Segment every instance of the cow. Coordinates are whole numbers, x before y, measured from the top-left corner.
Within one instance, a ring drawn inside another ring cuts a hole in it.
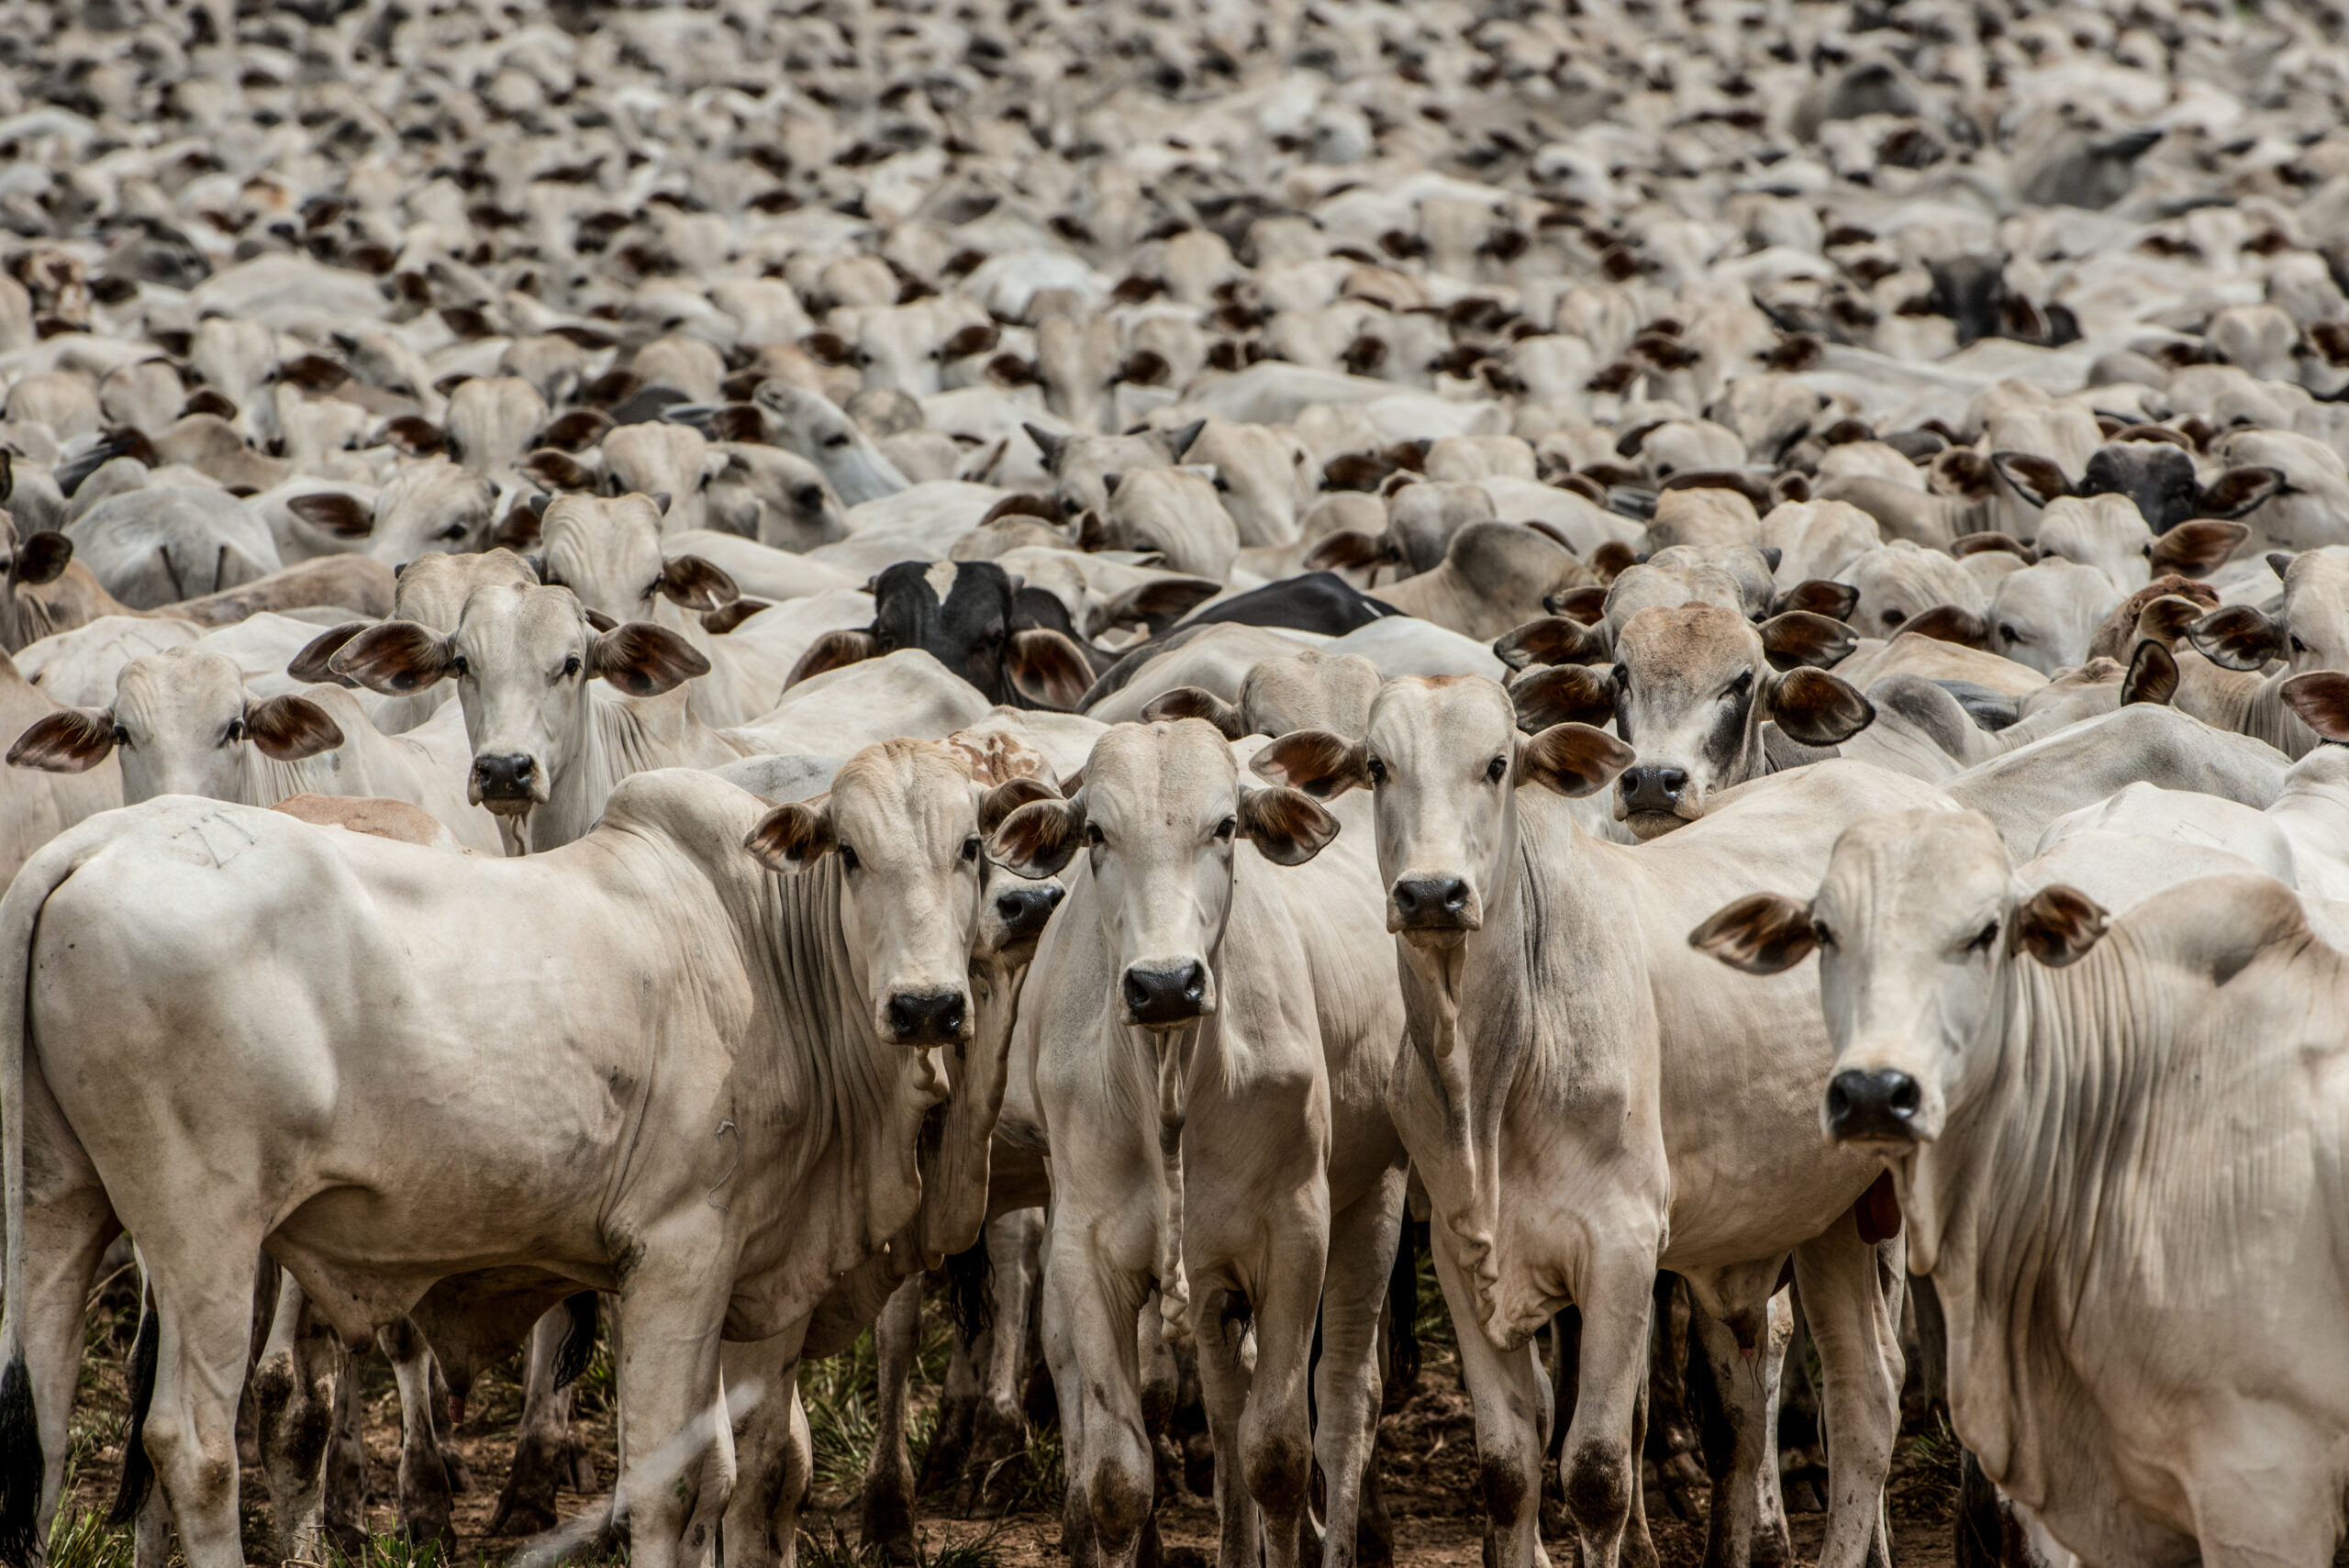
[[[898,562],[874,581],[874,618],[868,628],[827,632],[809,646],[790,673],[785,688],[830,670],[905,649],[925,650],[995,702],[1066,710],[1078,706],[1096,672],[1076,640],[1048,624],[1039,624],[1040,606],[994,561]]]
[[[2349,1465],[2330,1436],[2349,1421],[2349,1387],[2327,1371],[2312,1376],[2279,1318],[2337,1315],[2349,1192],[2340,1191],[2341,1114],[2323,1086],[2339,1068],[2340,1042],[2328,1022],[2349,998],[2340,954],[2313,936],[2299,901],[2279,882],[2248,874],[2198,879],[2161,892],[2116,919],[2076,888],[2019,886],[1996,828],[1978,814],[1930,810],[1867,816],[1844,830],[1812,895],[1758,895],[1730,905],[1691,932],[1691,944],[1749,973],[1780,975],[1817,951],[1819,991],[1836,1053],[1819,1114],[1831,1140],[1884,1162],[1911,1230],[1911,1266],[1943,1284],[1953,1422],[1987,1476],[2056,1540],[2088,1562],[2324,1561],[2339,1544]]]

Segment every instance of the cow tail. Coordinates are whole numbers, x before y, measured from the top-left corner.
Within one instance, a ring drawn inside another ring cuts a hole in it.
[[[0,1293],[4,1293],[6,1311],[0,1311],[0,1562],[14,1568],[31,1568],[39,1545],[37,1538],[45,1468],[38,1418],[24,1346],[23,1313],[28,1301],[25,1167],[27,1052],[29,1049],[29,983],[35,923],[48,897],[78,865],[78,856],[51,848],[26,864],[0,901],[0,1181],[5,1181],[5,1252],[0,1254]]]
[[[132,1525],[146,1502],[157,1476],[143,1443],[143,1430],[154,1394],[160,1343],[160,1319],[151,1288],[143,1291],[140,1318],[128,1371],[130,1409],[117,1493],[106,1521],[112,1528]]]
[[[986,1227],[983,1224],[972,1246],[945,1259],[951,1312],[958,1335],[968,1344],[992,1325],[991,1286],[993,1273]]]
[[[557,1348],[553,1381],[557,1391],[568,1386],[585,1372],[591,1360],[598,1333],[598,1296],[595,1291],[584,1291],[567,1297],[563,1303],[567,1319],[563,1336]]]

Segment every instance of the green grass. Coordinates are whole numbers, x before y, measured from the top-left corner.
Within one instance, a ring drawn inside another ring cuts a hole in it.
[[[111,1529],[105,1522],[105,1509],[96,1507],[75,1507],[72,1503],[73,1467],[69,1464],[65,1503],[52,1520],[48,1547],[48,1568],[131,1568],[134,1548],[132,1532],[128,1528]]]
[[[1913,1465],[1913,1479],[1920,1491],[1929,1491],[1944,1509],[1954,1509],[1961,1489],[1963,1446],[1950,1427],[1946,1414],[1936,1411],[1931,1426],[1908,1440]]]
[[[852,1502],[859,1490],[878,1429],[878,1359],[874,1333],[868,1329],[844,1353],[825,1360],[802,1362],[798,1385],[809,1422],[816,1486],[841,1488]],[[924,1312],[921,1340],[908,1380],[910,1409],[907,1440],[915,1473],[919,1474],[935,1426],[937,1404],[951,1351],[951,1328],[937,1312]]]
[[[999,1527],[991,1526],[982,1531],[958,1539],[949,1539],[934,1549],[917,1536],[915,1568],[1001,1568],[1004,1555],[998,1540]],[[796,1556],[801,1568],[885,1568],[880,1549],[857,1546],[836,1523],[825,1536],[812,1529],[802,1529]]]

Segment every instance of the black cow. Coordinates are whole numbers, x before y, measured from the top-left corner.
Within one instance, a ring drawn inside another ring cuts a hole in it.
[[[942,600],[934,590],[931,562],[905,562],[890,566],[872,581],[876,616],[867,628],[828,632],[811,646],[793,670],[785,687],[826,671],[907,649],[922,649],[997,704],[1068,711],[1096,677],[1094,652],[1067,630],[1065,616],[1039,615],[1041,595],[1022,593],[1000,565],[988,560],[954,562],[951,584]]]

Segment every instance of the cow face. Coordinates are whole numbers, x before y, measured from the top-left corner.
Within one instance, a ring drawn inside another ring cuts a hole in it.
[[[772,418],[774,440],[814,464],[844,504],[851,506],[895,494],[908,486],[904,476],[863,431],[841,409],[821,395],[771,379],[755,389],[754,403]]]
[[[473,754],[467,795],[499,817],[511,851],[526,842],[529,815],[568,781],[583,781],[579,767],[591,744],[592,711],[587,682],[602,677],[630,695],[655,696],[709,669],[708,662],[674,631],[636,621],[599,633],[590,625],[578,600],[565,588],[498,586],[478,588],[467,598],[454,631],[443,634],[412,622],[386,622],[356,635],[328,660],[328,670],[386,695],[409,695],[447,677],[457,681]]]
[[[1236,844],[1245,839],[1275,864],[1292,865],[1309,860],[1335,837],[1339,825],[1323,808],[1295,790],[1244,786],[1224,737],[1204,721],[1187,719],[1168,723],[1115,726],[1096,742],[1074,800],[1035,802],[1011,814],[994,835],[992,854],[1015,872],[1032,876],[1051,875],[1084,850],[1113,954],[1115,1015],[1125,1024],[1161,1029],[1181,1027],[1217,1009],[1216,960],[1230,912]]]
[[[2349,668],[2349,550],[2329,547],[2289,557],[2278,551],[2268,558],[2285,581],[2281,606],[2274,616],[2250,605],[2224,606],[2197,620],[2188,630],[2193,647],[2218,664],[2239,671],[2256,671],[2277,660],[2293,674]]]
[[[968,973],[979,916],[982,876],[981,793],[960,755],[938,743],[900,740],[866,747],[842,766],[829,795],[818,801],[792,803],[772,811],[751,833],[745,846],[770,868],[793,873],[832,855],[839,870],[841,926],[854,984],[871,1007],[874,1029],[884,1041],[922,1048],[964,1042],[972,1037],[973,1011]]]
[[[2106,913],[2076,890],[2056,885],[2027,894],[2012,884],[2006,851],[1993,825],[1980,814],[1928,809],[1865,817],[1841,835],[1818,893],[1808,906],[1776,894],[1754,895],[1723,908],[1689,936],[1691,944],[1749,973],[1778,973],[1819,951],[1820,995],[1836,1062],[1821,1106],[1826,1135],[1898,1160],[1938,1135],[1991,1068],[2004,968],[2025,955],[2050,967],[2069,964],[2090,949],[2105,929]]]
[[[71,709],[47,716],[21,735],[7,755],[11,764],[56,772],[83,772],[117,752],[127,806],[168,795],[183,795],[252,804],[267,800],[251,781],[256,753],[279,762],[295,762],[342,746],[344,732],[318,705],[296,695],[258,699],[248,692],[237,663],[216,651],[177,648],[133,659],[118,673],[116,701],[109,709]]]
[[[73,546],[64,533],[48,530],[21,534],[8,512],[0,509],[0,563],[5,563],[5,576],[0,578],[0,647],[12,654],[47,632],[45,618],[29,611],[32,606],[19,599],[18,589],[56,582],[72,560]],[[0,499],[5,499],[10,474],[5,453],[0,453]]]
[[[379,491],[371,508],[342,492],[319,492],[290,498],[287,510],[317,531],[398,568],[430,551],[468,552],[484,550],[496,521],[499,496],[489,480],[438,455],[405,463]]]
[[[711,612],[740,597],[733,580],[718,566],[696,555],[664,556],[661,547],[661,513],[651,499],[641,495],[628,495],[607,502],[586,496],[563,496],[550,504],[541,518],[541,578],[548,584],[570,587],[585,607],[616,621],[651,620],[664,601],[689,611]]]
[[[1095,678],[1091,665],[1069,637],[1050,628],[1023,625],[1016,582],[995,562],[906,562],[891,566],[873,581],[876,617],[869,628],[829,632],[816,640],[795,667],[785,687],[833,668],[907,649],[921,649],[997,703],[1073,709]]]
[[[1452,947],[1483,926],[1490,898],[1512,877],[1517,828],[1516,789],[1535,784],[1570,796],[1588,795],[1612,781],[1633,759],[1631,749],[1600,730],[1577,723],[1559,724],[1532,736],[1520,736],[1508,695],[1497,684],[1477,677],[1408,677],[1387,682],[1373,704],[1367,735],[1357,742],[1318,729],[1284,736],[1258,752],[1250,764],[1260,775],[1324,799],[1363,785],[1375,789],[1381,871],[1388,884],[1387,928],[1423,949]]]

